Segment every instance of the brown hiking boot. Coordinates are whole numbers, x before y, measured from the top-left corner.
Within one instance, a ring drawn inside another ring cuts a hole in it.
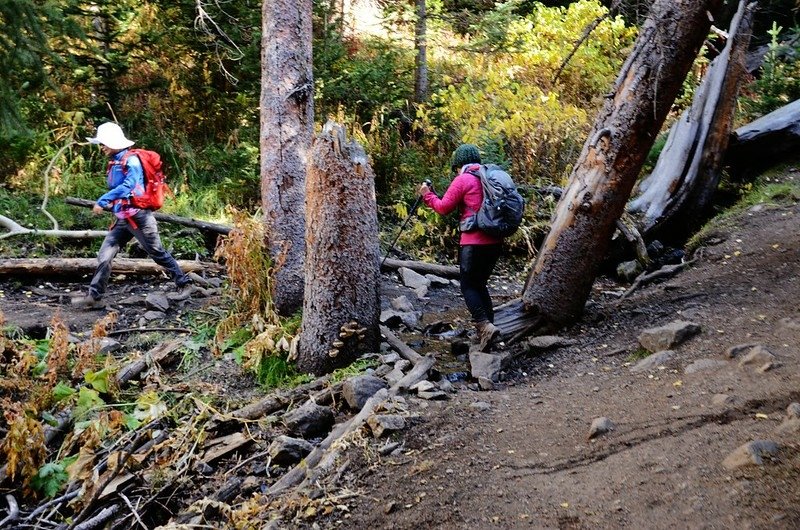
[[[97,299],[89,295],[84,295],[71,298],[71,305],[76,308],[83,309],[102,309],[106,306],[102,299]]]
[[[479,347],[479,351],[484,352],[488,352],[495,343],[499,340],[501,332],[494,324],[488,321],[482,321],[475,324],[478,332]]]

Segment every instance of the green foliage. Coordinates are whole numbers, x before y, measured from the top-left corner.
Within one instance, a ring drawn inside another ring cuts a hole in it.
[[[772,28],[767,31],[770,38],[769,47],[762,66],[760,76],[744,90],[745,96],[742,100],[742,106],[745,110],[743,118],[748,121],[759,117],[800,98],[800,61],[798,57],[800,47],[797,43],[797,38],[791,39],[794,44],[790,46],[782,43],[780,37],[783,28],[773,22]],[[795,34],[800,30],[795,29]]]
[[[332,383],[340,382],[352,377],[362,374],[368,370],[368,369],[377,367],[380,363],[376,358],[363,358],[355,361],[346,367],[340,368],[332,372],[330,379]]]
[[[31,487],[45,497],[54,497],[68,481],[69,475],[65,469],[77,459],[77,455],[72,457],[66,458],[60,462],[54,462],[48,463],[41,467],[31,482]]]

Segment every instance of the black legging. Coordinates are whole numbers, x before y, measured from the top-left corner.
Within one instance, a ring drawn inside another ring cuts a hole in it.
[[[467,306],[475,322],[488,321],[493,322],[494,318],[492,303],[488,290],[487,283],[500,254],[502,245],[497,244],[489,245],[464,245],[460,247],[460,281],[462,293]]]

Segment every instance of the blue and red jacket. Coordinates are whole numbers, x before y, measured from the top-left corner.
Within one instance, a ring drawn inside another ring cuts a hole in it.
[[[140,196],[145,192],[143,168],[140,159],[134,154],[126,155],[128,148],[115,154],[109,162],[107,172],[107,184],[109,191],[100,197],[96,202],[101,207],[105,209],[110,205],[114,214],[120,214],[124,211],[129,214],[135,213],[139,209],[128,208],[128,199],[132,196]],[[128,217],[129,215],[118,215],[118,217]]]

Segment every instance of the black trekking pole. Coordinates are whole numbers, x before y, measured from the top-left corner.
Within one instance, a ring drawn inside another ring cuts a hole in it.
[[[411,208],[410,212],[404,221],[401,225],[399,230],[397,234],[388,249],[381,263],[380,268],[382,268],[389,254],[394,248],[394,246],[402,233],[408,222],[415,214],[420,202],[421,202],[422,196],[418,195],[416,199]],[[431,187],[432,183],[430,179],[426,179],[424,182],[427,186]]]

